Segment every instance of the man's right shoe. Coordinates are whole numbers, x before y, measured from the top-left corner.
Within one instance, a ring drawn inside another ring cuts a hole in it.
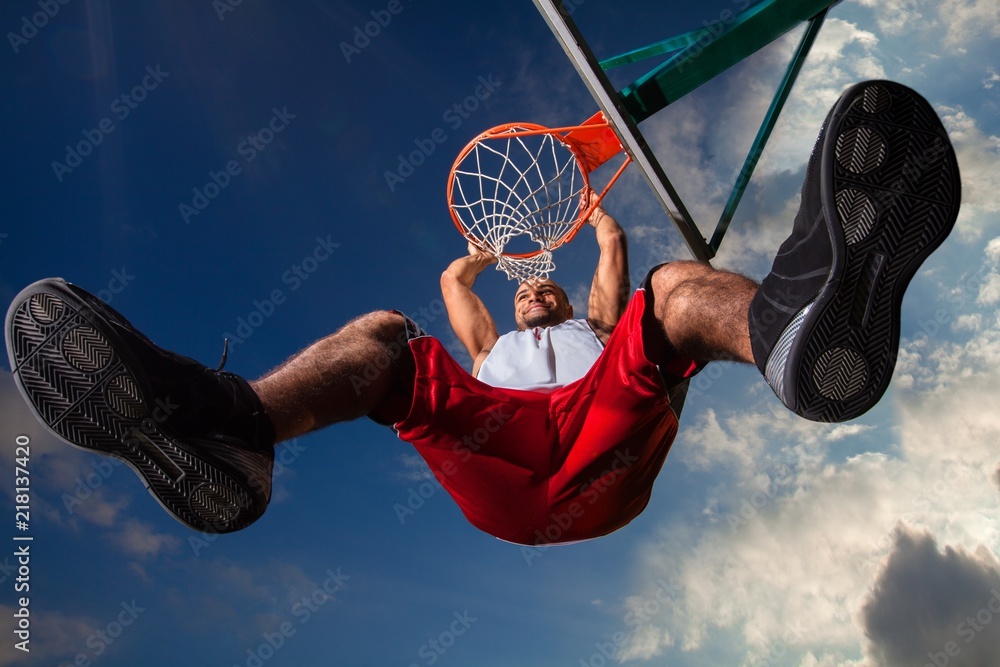
[[[874,406],[887,389],[898,353],[901,305],[906,286],[924,260],[945,240],[955,223],[961,202],[958,163],[944,127],[928,102],[911,89],[890,81],[869,81],[851,86],[830,112],[809,161],[799,210],[790,237],[782,244],[748,311],[754,360],[776,394],[789,409],[813,421],[836,422],[855,418]]]
[[[270,498],[275,436],[271,422],[249,384],[238,376],[208,368],[195,361],[161,349],[135,329],[127,320],[94,295],[60,279],[47,279],[28,286],[14,299],[6,316],[5,337],[15,383],[39,420],[55,435],[72,445],[121,459],[133,469],[159,503],[179,521],[201,532],[223,533],[239,530],[256,521],[265,511]]]

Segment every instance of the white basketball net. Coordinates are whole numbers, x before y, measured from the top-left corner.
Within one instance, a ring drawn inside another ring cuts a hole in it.
[[[523,128],[512,128],[499,135],[479,140],[455,168],[452,184],[452,207],[453,216],[473,245],[498,257],[497,269],[505,272],[509,279],[521,281],[546,277],[555,267],[551,253],[579,223],[583,192],[588,186],[587,175],[581,170],[577,157],[562,139],[552,134],[518,134]],[[513,257],[503,253],[511,254],[538,253],[530,257]]]

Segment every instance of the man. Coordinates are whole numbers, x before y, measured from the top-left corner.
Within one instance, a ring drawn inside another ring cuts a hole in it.
[[[475,278],[493,259],[475,250],[446,269],[440,282],[453,328],[474,359],[473,378],[404,314],[378,311],[356,319],[253,383],[158,348],[98,298],[57,278],[33,284],[16,297],[7,315],[7,345],[17,384],[41,422],[67,442],[128,461],[171,515],[200,531],[227,532],[247,527],[267,509],[274,444],[340,421],[366,416],[394,427],[402,440],[412,443],[474,525],[504,540],[527,544],[568,542],[600,536],[622,527],[642,511],[677,430],[677,416],[686,381],[710,360],[755,363],[785,406],[808,418],[831,422],[857,417],[877,402],[887,388],[898,347],[900,306],[906,285],[924,259],[946,238],[956,219],[959,205],[959,170],[945,131],[930,106],[914,90],[879,80],[850,87],[830,112],[811,157],[793,230],[760,286],[743,277],[693,262],[675,262],[655,268],[629,301],[625,237],[615,220],[599,209],[591,219],[601,252],[590,295],[587,320],[574,320],[565,293],[550,280],[519,285],[514,301],[518,332],[499,337],[494,321],[472,290]],[[365,375],[373,361],[384,372]]]

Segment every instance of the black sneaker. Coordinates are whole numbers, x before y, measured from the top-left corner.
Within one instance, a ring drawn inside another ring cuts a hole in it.
[[[780,247],[770,274],[765,278],[749,309],[750,334],[756,363],[779,398],[793,412],[816,421],[836,422],[858,417],[878,402],[889,384],[898,352],[901,302],[908,283],[922,262],[943,242],[955,224],[960,204],[959,170],[947,133],[931,106],[917,92],[891,81],[872,81],[854,85],[846,91],[828,115],[808,165],[799,211],[790,237]]]
[[[6,316],[6,344],[16,384],[38,418],[53,433],[72,445],[121,459],[133,469],[160,504],[180,522],[203,532],[224,533],[244,528],[262,516],[270,500],[274,437],[273,426],[247,381],[235,375],[210,369],[195,361],[158,348],[104,302],[80,288],[59,279],[47,279],[26,287],[13,301]]]

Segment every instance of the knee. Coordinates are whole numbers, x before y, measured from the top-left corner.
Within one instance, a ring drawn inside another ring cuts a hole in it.
[[[652,274],[650,283],[655,311],[658,317],[662,318],[668,308],[675,310],[689,305],[693,285],[715,271],[712,267],[703,263],[691,260],[672,261],[660,267]]]
[[[362,345],[365,352],[362,362],[379,370],[391,367],[396,373],[411,377],[413,372],[413,357],[409,345],[409,339],[404,318],[401,314],[389,311],[376,311],[356,318],[345,326],[345,331],[351,339]]]
[[[344,326],[344,331],[354,336],[376,341],[386,344],[406,345],[407,340],[405,322],[401,314],[387,310],[385,311],[375,311],[357,317]]]
[[[386,310],[384,311],[374,311],[359,316],[350,321],[346,326],[352,328],[359,330],[363,330],[373,334],[393,331],[404,327],[404,323],[403,316],[397,313]]]
[[[653,272],[651,283],[655,294],[666,296],[684,282],[701,278],[715,271],[711,266],[694,260],[678,260],[660,266]]]
[[[693,261],[682,261],[663,266],[652,275],[651,285],[653,293],[654,311],[661,321],[666,322],[668,318],[695,318],[701,321],[714,321],[727,314],[739,313],[743,317],[758,287],[756,282],[738,273],[713,268],[709,265]]]

